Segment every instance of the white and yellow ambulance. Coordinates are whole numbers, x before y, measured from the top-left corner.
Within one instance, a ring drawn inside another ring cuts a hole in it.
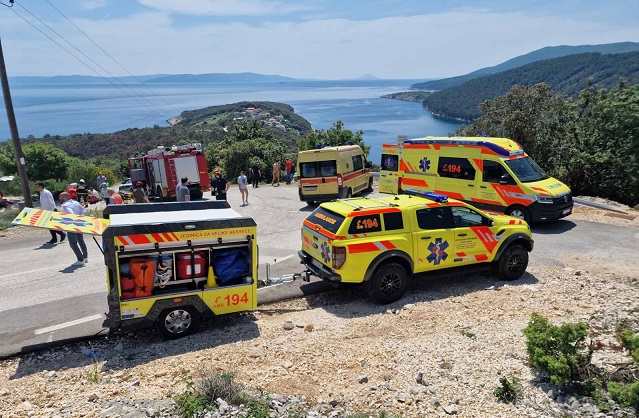
[[[298,161],[297,165],[299,198],[308,203],[327,201],[339,198],[347,198],[364,191],[373,189],[373,181],[370,169],[365,167],[366,160],[363,150],[357,145],[328,147],[298,152]]]
[[[508,138],[462,137],[427,137],[405,140],[400,152],[391,145],[382,148],[382,159],[380,175],[380,192],[391,193],[402,193],[406,188],[448,195],[452,198],[464,201],[484,210],[496,211],[531,222],[556,220],[571,214],[573,206],[571,189],[557,179],[547,176],[524,151],[520,144]],[[396,158],[399,153],[399,163],[389,167],[390,161]],[[383,189],[381,179],[386,179]]]
[[[200,318],[254,309],[257,305],[257,291],[258,251],[256,237],[256,224],[252,218],[242,216],[230,208],[226,201],[198,201],[190,202],[125,205],[108,205],[103,214],[107,219],[27,208],[23,209],[13,224],[101,236],[106,271],[109,309],[105,323],[111,330],[118,330],[154,326],[163,337],[171,339],[187,335],[194,330]]]

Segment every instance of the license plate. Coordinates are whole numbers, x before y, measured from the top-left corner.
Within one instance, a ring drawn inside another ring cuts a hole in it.
[[[568,209],[563,210],[562,214],[564,215],[567,214],[571,213],[571,209],[570,208]]]
[[[317,188],[317,186],[304,186],[304,190],[307,191],[315,191]]]

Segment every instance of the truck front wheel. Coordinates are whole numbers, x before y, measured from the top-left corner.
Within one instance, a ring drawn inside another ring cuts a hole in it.
[[[506,210],[505,214],[525,221],[529,224],[531,223],[531,215],[529,210],[525,207],[519,205],[515,205],[511,207],[510,207]]]
[[[521,277],[525,272],[528,264],[529,256],[525,247],[519,244],[513,244],[508,247],[497,261],[496,261],[494,266],[497,274],[502,280],[515,280]]]
[[[367,290],[371,298],[382,304],[386,304],[394,302],[400,299],[406,291],[408,287],[410,278],[404,267],[400,264],[391,262],[384,264],[378,268],[367,283]]]
[[[156,321],[156,329],[163,338],[168,339],[176,339],[191,334],[194,330],[197,324],[197,320],[196,315],[193,309],[188,307],[179,307],[164,310],[159,316]]]

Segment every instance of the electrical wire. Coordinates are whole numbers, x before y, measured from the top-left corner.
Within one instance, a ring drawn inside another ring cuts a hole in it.
[[[160,112],[161,110],[158,106],[159,112],[157,109],[153,109],[146,104],[140,101],[137,97],[133,96],[129,93],[100,73],[66,48],[19,13],[15,9],[11,9],[14,13],[31,26],[57,45],[70,55],[73,57],[86,67],[113,86],[145,108],[163,118],[166,116]],[[24,10],[74,48],[108,74],[123,84],[140,97],[146,100],[153,106],[157,107],[157,106],[138,94],[138,93],[112,75],[101,66],[94,61],[59,34],[21,5],[19,4]]]
[[[81,33],[122,69],[155,96],[164,102],[168,106],[174,107],[175,105],[169,103],[140,80],[134,75],[130,72],[121,64],[110,54],[105,50],[97,43],[86,33],[72,21],[61,11],[56,7],[48,0],[44,0],[62,16]]]

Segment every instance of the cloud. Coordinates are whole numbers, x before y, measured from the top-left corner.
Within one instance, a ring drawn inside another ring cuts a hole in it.
[[[208,0],[188,1],[162,0],[138,0],[139,3],[149,8],[175,14],[213,16],[244,16],[277,15],[310,10],[314,10],[316,7],[308,5],[298,4],[288,4],[282,1],[270,0]]]
[[[191,26],[175,25],[168,11],[150,11],[126,17],[104,19],[99,22],[79,19],[73,20],[133,74],[174,73],[253,72],[304,78],[348,78],[367,73],[384,78],[435,78],[464,74],[483,67],[495,65],[514,57],[546,46],[598,44],[639,39],[639,27],[610,24],[600,20],[581,21],[563,17],[534,16],[522,13],[500,13],[473,10],[369,20],[329,19],[297,21],[262,22],[256,25],[229,20],[201,23]],[[12,22],[10,34],[19,34],[3,41],[12,75],[90,74],[87,69],[39,34],[19,22]],[[123,73],[79,34],[69,32],[69,39],[116,74]]]
[[[85,10],[93,10],[103,8],[107,6],[108,4],[108,0],[85,0],[81,2],[80,1],[79,7]]]

